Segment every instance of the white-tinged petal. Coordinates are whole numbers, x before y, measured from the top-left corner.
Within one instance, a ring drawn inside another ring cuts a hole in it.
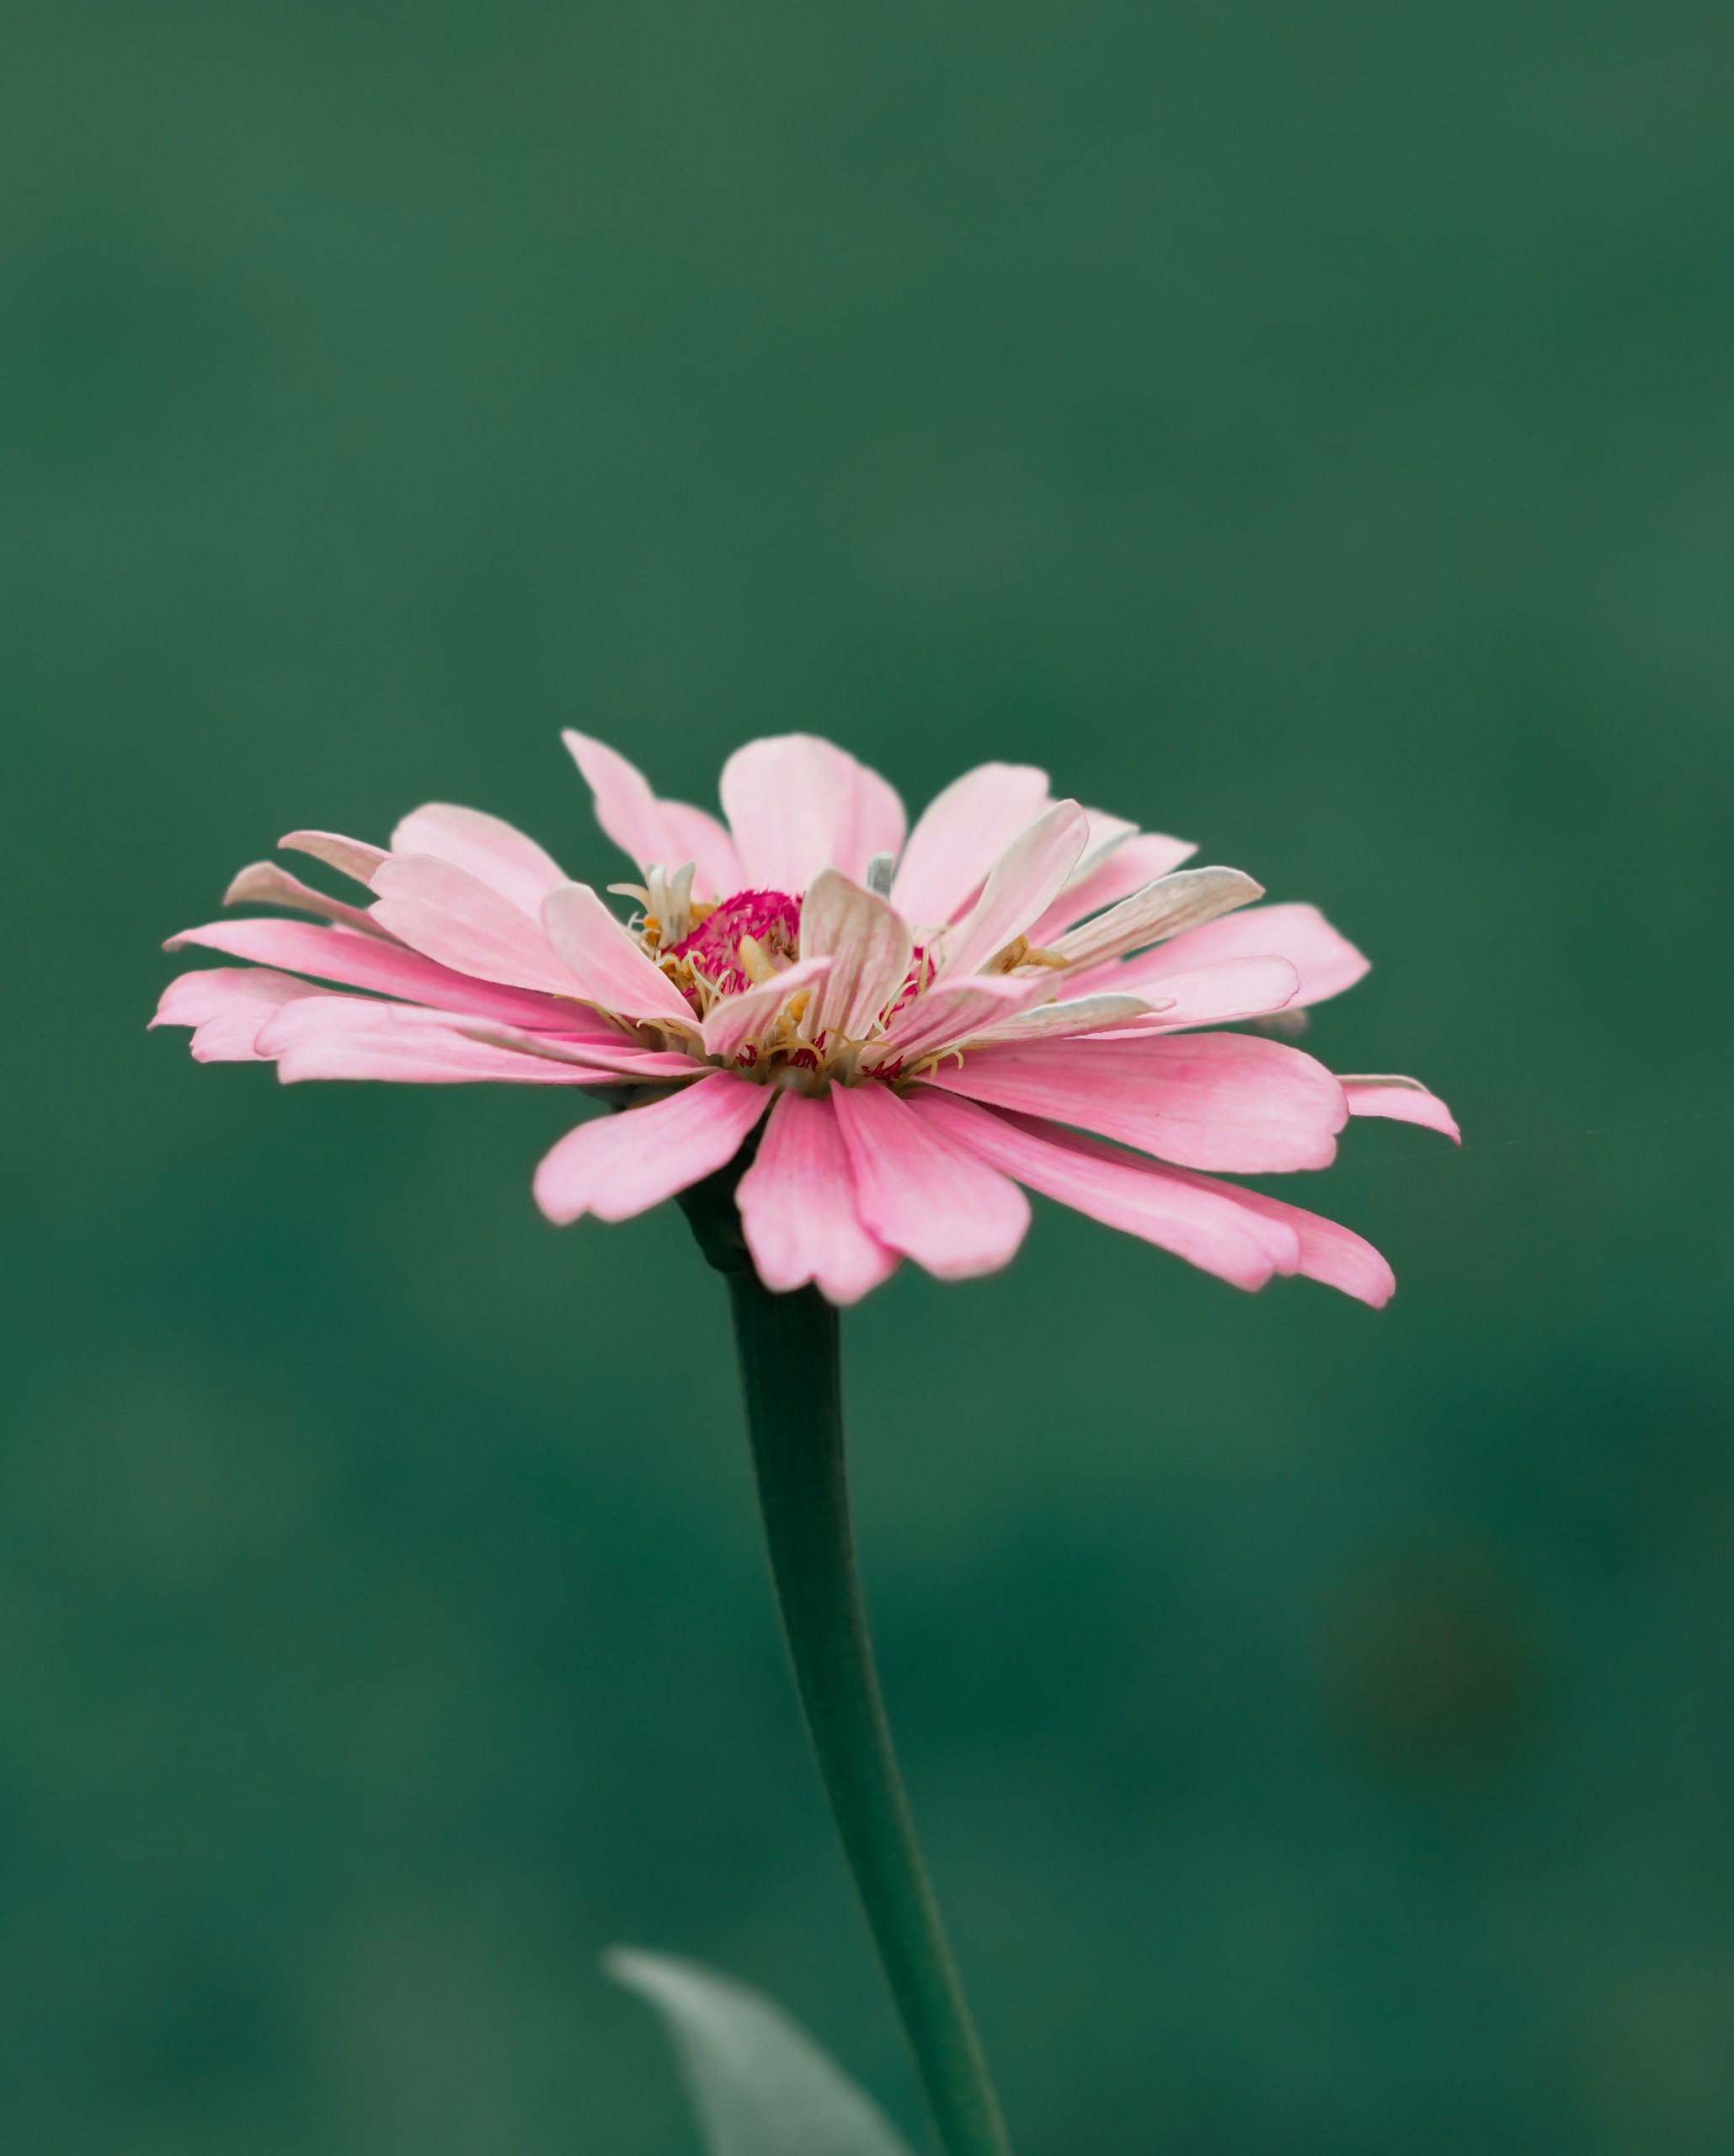
[[[1124,840],[1086,874],[1075,874],[1043,915],[1026,932],[1033,944],[1050,947],[1054,939],[1088,917],[1129,896],[1182,866],[1198,850],[1195,845],[1164,834],[1141,831]]]
[[[622,1035],[616,1049],[592,1040],[573,1039],[529,1031],[488,1021],[459,1019],[455,1025],[464,1038],[582,1069],[614,1073],[636,1082],[675,1081],[702,1075],[703,1068],[689,1056],[675,1052],[643,1049]]]
[[[823,1032],[834,1038],[862,1039],[906,979],[913,960],[913,937],[907,924],[887,901],[835,870],[825,870],[814,879],[802,905],[799,942],[803,957],[827,957],[831,962],[827,978],[817,994],[805,1030],[810,1038]]]
[[[1047,947],[1076,969],[1093,965],[1192,928],[1262,896],[1262,887],[1238,870],[1219,866],[1177,871],[1161,878],[1098,915],[1055,939]]]
[[[985,1027],[972,1038],[986,1043],[1093,1033],[1123,1026],[1133,1026],[1160,1017],[1164,1008],[1161,1001],[1127,995],[1104,994],[1044,1004]]]
[[[945,933],[936,969],[941,974],[973,974],[1005,948],[1044,911],[1074,870],[1087,838],[1089,820],[1075,801],[1056,803],[1016,837],[996,861],[976,903],[963,920]]]

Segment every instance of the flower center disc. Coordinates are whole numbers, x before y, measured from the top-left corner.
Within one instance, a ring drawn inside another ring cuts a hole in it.
[[[800,899],[782,892],[750,889],[736,894],[720,903],[694,931],[663,953],[664,957],[685,958],[723,994],[737,994],[750,985],[750,978],[741,967],[739,951],[742,937],[751,937],[770,958],[782,964],[793,961],[798,954]]]

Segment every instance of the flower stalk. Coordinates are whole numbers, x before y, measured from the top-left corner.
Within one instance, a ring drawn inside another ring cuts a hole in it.
[[[733,1194],[744,1158],[682,1195],[681,1202],[708,1260],[728,1280],[756,1487],[781,1622],[815,1761],[946,2156],[1011,2156],[1000,2112],[929,1879],[894,1750],[874,1661],[854,1554],[844,1450],[839,1312],[812,1287],[773,1294],[757,1278],[742,1236]]]

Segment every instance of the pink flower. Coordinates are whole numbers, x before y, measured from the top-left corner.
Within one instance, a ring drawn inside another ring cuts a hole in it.
[[[642,1104],[568,1132],[540,1164],[534,1192],[552,1220],[632,1216],[726,1166],[764,1125],[737,1196],[745,1238],[764,1282],[781,1291],[813,1282],[835,1304],[856,1301],[908,1257],[944,1279],[982,1274],[1009,1262],[1030,1221],[1024,1185],[1168,1250],[1246,1289],[1299,1272],[1380,1305],[1395,1285],[1380,1255],[1338,1225],[1215,1177],[1326,1166],[1349,1115],[1391,1116],[1458,1135],[1444,1104],[1405,1077],[1337,1077],[1298,1048],[1256,1033],[1199,1030],[1296,1010],[1351,986],[1368,963],[1309,905],[1252,906],[1262,889],[1235,869],[1180,867],[1193,847],[1050,795],[1040,770],[990,763],[948,786],[908,832],[903,804],[886,782],[824,740],[798,734],[749,743],[727,761],[720,785],[728,821],[659,798],[615,750],[568,733],[604,830],[638,862],[643,883],[609,886],[633,908],[626,921],[519,830],[479,812],[435,803],[405,818],[387,850],[314,830],[281,841],[366,886],[371,905],[340,904],[270,863],[244,869],[227,895],[316,915],[221,921],[173,938],[251,962],[177,978],[152,1022],[190,1025],[199,1059],[275,1061],[280,1077],[510,1081],[626,1089]]]

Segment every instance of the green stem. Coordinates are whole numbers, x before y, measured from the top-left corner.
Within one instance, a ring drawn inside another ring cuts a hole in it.
[[[845,1464],[838,1312],[812,1288],[773,1295],[760,1282],[742,1244],[732,1194],[744,1160],[681,1199],[707,1257],[728,1278],[757,1491],[781,1619],[813,1752],[946,2156],[1011,2156],[996,2099],[933,1895],[894,1755],[877,1675],[854,1556]]]

